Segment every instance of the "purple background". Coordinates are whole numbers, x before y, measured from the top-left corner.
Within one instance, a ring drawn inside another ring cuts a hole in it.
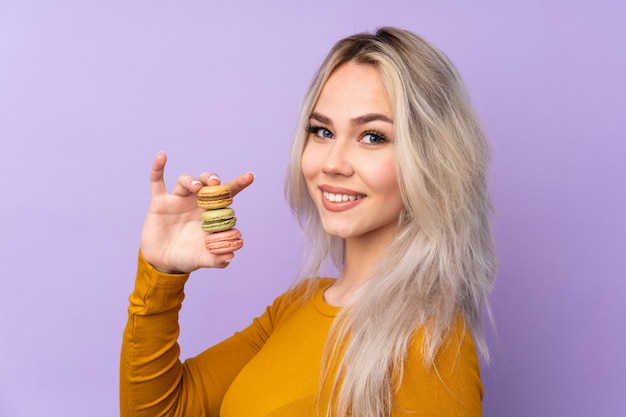
[[[1,0],[0,13],[0,416],[109,416],[118,415],[118,359],[128,295],[132,289],[140,229],[148,200],[148,173],[153,158],[160,149],[168,153],[167,182],[170,187],[179,174],[216,170],[225,179],[252,169],[258,181],[234,203],[247,244],[227,270],[200,271],[191,278],[181,316],[183,357],[193,355],[244,326],[293,281],[301,259],[301,237],[283,198],[283,177],[289,144],[302,94],[322,58],[337,38],[383,25],[400,25],[421,34],[443,49],[461,70],[493,144],[493,196],[498,213],[495,228],[501,266],[492,299],[498,335],[492,335],[493,363],[484,370],[485,416],[621,416],[626,414],[626,302],[626,84],[625,7],[622,1],[371,1],[256,2],[164,1],[60,1]]]

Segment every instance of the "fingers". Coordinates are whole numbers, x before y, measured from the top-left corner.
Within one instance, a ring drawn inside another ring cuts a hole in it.
[[[212,172],[204,172],[198,176],[198,180],[207,185],[219,185],[220,183],[220,179],[218,175]]]
[[[179,177],[171,194],[181,196],[187,196],[192,193],[197,193],[203,185],[217,185],[221,183],[219,176],[212,172],[207,171],[199,175],[197,179],[189,175],[183,175]],[[152,196],[166,193],[166,189],[164,181],[164,173],[167,157],[164,152],[159,152],[153,162],[150,174],[150,188]],[[226,184],[230,186],[232,190],[232,195],[234,196],[252,184],[255,178],[254,173],[248,172],[228,181]]]
[[[183,175],[179,177],[171,194],[184,197],[196,193],[205,185],[216,185],[220,184],[220,179],[217,174],[210,172],[203,172],[197,179],[189,175]]]
[[[150,174],[150,190],[152,195],[156,195],[161,194],[166,192],[164,181],[164,171],[167,159],[166,153],[159,152],[153,162]]]
[[[235,256],[235,254],[233,253],[228,255],[223,255],[223,259],[224,258],[221,262],[217,267],[220,268],[225,268],[230,265],[230,263],[234,260]]]
[[[189,190],[195,193],[203,186],[197,186],[198,184],[207,185],[219,185],[221,181],[218,175],[212,172],[204,172],[198,176],[195,185],[191,184],[192,177],[188,176],[181,177],[179,184],[183,188],[179,189],[180,195],[189,195],[185,190]],[[231,187],[233,197],[251,184],[252,184],[255,178],[254,173],[251,172],[243,174],[226,182],[226,185]]]
[[[204,257],[204,262],[199,267],[212,268],[224,268],[230,265],[231,262],[235,259],[235,255],[233,251],[228,252],[224,252],[220,254],[216,254],[206,250]]]
[[[198,192],[203,185],[199,180],[190,175],[181,175],[178,179],[172,191],[172,194],[178,196],[185,197],[193,193],[194,194]]]

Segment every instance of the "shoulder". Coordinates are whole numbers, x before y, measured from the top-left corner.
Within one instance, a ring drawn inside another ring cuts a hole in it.
[[[315,278],[308,278],[301,281],[295,284],[292,288],[292,290],[299,291],[304,291],[308,289],[312,289],[317,291],[324,290],[334,283],[336,280],[335,278],[321,277]]]
[[[288,290],[276,298],[268,308],[266,312],[275,318],[283,317],[300,308],[307,303],[312,301],[319,292],[323,291],[336,281],[332,278],[319,278],[313,278],[305,279],[296,283]]]
[[[287,300],[291,303],[295,301],[305,302],[315,297],[320,291],[324,291],[336,281],[334,278],[328,278],[318,277],[316,278],[310,278],[302,280],[293,284],[291,288],[279,297],[277,300]]]
[[[459,317],[453,324],[435,358],[434,362],[431,366],[427,366],[424,361],[423,351],[424,333],[423,328],[417,331],[410,346],[404,369],[403,377],[397,395],[398,402],[403,408],[425,410],[425,415],[434,416],[480,416],[483,391],[480,375],[480,367],[476,350],[470,331],[463,318]]]

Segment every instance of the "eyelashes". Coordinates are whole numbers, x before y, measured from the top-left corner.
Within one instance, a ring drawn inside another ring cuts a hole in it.
[[[359,140],[361,142],[363,142],[369,145],[373,145],[386,143],[390,141],[385,134],[379,131],[370,129],[362,133]],[[334,134],[327,128],[323,126],[319,125],[310,124],[305,127],[305,131],[310,134],[313,134],[321,138],[326,139],[330,139],[334,138]]]
[[[364,133],[362,137],[363,141],[369,144],[380,144],[389,142],[389,141],[386,136],[382,133],[374,130],[369,130]],[[366,138],[370,138],[368,139],[366,141]]]
[[[308,133],[316,133],[321,129],[324,127],[311,124],[309,124],[305,126],[305,131]]]
[[[314,125],[310,124],[305,127],[306,132],[310,134],[314,134],[322,138],[333,138],[333,135],[334,136],[330,130],[322,126]]]

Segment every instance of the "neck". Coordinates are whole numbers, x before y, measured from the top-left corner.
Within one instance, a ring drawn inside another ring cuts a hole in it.
[[[395,234],[395,230],[391,230],[383,235],[379,234],[374,238],[370,238],[367,236],[360,236],[356,238],[351,238],[346,240],[345,249],[344,266],[335,284],[326,290],[324,295],[325,299],[329,304],[337,306],[343,306],[347,304],[354,293],[370,278],[372,274],[382,261],[387,249]]]

